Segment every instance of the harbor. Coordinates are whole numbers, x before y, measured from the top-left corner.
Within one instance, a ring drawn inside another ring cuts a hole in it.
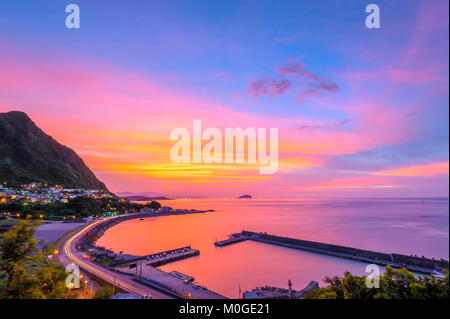
[[[229,227],[226,232],[209,233],[209,240],[204,241],[204,236],[191,232],[185,238],[163,245],[158,242],[155,246],[151,236],[143,235],[140,239],[140,243],[149,248],[134,252],[137,255],[131,255],[122,247],[118,246],[113,250],[114,245],[102,240],[98,246],[96,240],[103,235],[106,229],[113,226],[122,220],[126,222],[129,218],[118,217],[118,220],[105,221],[105,225],[90,230],[85,238],[87,245],[81,245],[83,250],[92,256],[92,261],[114,272],[119,276],[125,276],[136,283],[169,295],[173,298],[215,298],[238,297],[239,286],[243,288],[239,296],[247,298],[302,298],[306,286],[312,281],[321,282],[325,275],[333,274],[335,264],[342,268],[335,273],[342,273],[347,270],[357,274],[364,269],[367,264],[391,265],[398,268],[404,267],[415,273],[433,274],[437,276],[449,264],[444,260],[435,260],[422,257],[410,256],[373,250],[367,250],[268,234],[263,232],[244,231],[233,234],[233,228]],[[149,223],[152,218],[161,215],[150,212],[143,214],[133,214],[136,221],[128,224],[130,237],[135,231],[146,235],[150,225],[153,235],[166,242],[171,239],[165,235],[164,231],[156,232],[152,229],[157,225],[161,229],[176,229],[178,223],[191,228],[204,219],[204,214],[194,214],[167,219],[155,219],[155,223]],[[217,274],[230,269],[237,269],[248,276],[254,273],[259,273],[262,279],[257,280],[244,278],[224,283],[220,277],[203,277],[209,270],[203,264],[215,264],[215,256],[238,255],[246,256],[251,263],[225,258],[215,271]],[[313,263],[330,269],[314,277],[308,267],[297,269],[293,268],[289,271],[281,271],[286,265],[279,263],[270,266],[265,256],[271,255],[278,260],[282,260],[284,255],[289,256],[289,252],[276,246],[294,250],[291,254],[300,262],[306,258]],[[264,273],[278,273],[279,280],[264,280]],[[184,265],[199,264],[197,260],[187,261],[201,255],[200,271]],[[248,243],[226,250],[221,248],[247,241]],[[294,283],[290,293],[285,285],[288,279]],[[295,250],[302,250],[307,253],[306,257],[303,253],[297,254]],[[257,243],[270,244],[271,248]],[[182,261],[173,266],[169,263]],[[176,205],[171,214],[179,208]],[[223,238],[227,233],[231,235],[227,238]],[[407,260],[402,265],[400,260]],[[200,210],[206,208],[197,206]]]
[[[395,268],[405,268],[410,271],[431,275],[441,275],[444,269],[449,269],[449,262],[443,259],[430,259],[425,257],[411,256],[393,253],[385,253],[348,247],[324,243],[303,240],[273,235],[261,232],[260,233],[244,230],[240,233],[231,234],[228,239],[221,241],[216,241],[214,245],[221,247],[249,240],[295,249],[341,258],[354,260],[356,261],[384,266],[390,265]]]
[[[200,250],[194,249],[189,245],[177,248],[140,256],[125,254],[122,252],[117,253],[107,248],[96,245],[96,241],[104,234],[106,230],[121,222],[133,219],[138,219],[151,218],[162,215],[149,211],[145,211],[140,213],[131,215],[121,216],[103,221],[92,227],[81,237],[77,246],[83,253],[84,259],[92,261],[114,273],[113,277],[113,285],[116,277],[127,278],[139,285],[143,285],[172,297],[182,299],[224,299],[226,297],[219,294],[208,289],[204,286],[196,282],[194,277],[188,275],[177,271],[166,272],[156,268],[163,265],[176,261],[197,256],[200,254]],[[164,215],[192,214],[195,213],[203,213],[206,211],[186,210],[170,210]]]

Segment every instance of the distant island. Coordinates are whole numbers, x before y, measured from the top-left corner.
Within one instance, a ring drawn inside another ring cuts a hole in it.
[[[237,199],[251,199],[252,197],[253,196],[249,195],[246,194],[241,196]]]

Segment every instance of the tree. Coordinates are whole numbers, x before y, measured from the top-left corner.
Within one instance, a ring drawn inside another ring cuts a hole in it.
[[[19,299],[23,298],[30,299],[57,298],[70,298],[73,296],[65,285],[65,279],[67,276],[63,267],[55,265],[46,266],[36,270],[27,271],[27,267],[30,268],[30,263],[40,260],[39,256],[33,255],[36,251],[36,241],[33,237],[36,228],[39,223],[26,220],[16,225],[10,230],[4,233],[0,239],[0,270],[5,271],[7,280],[5,287],[0,287],[0,298],[8,298]],[[37,262],[39,266],[43,266],[42,263]]]
[[[146,206],[150,208],[155,210],[159,210],[161,208],[161,204],[160,203],[156,201],[152,201],[151,203],[147,203]]]
[[[33,237],[35,230],[36,224],[29,221],[24,221],[12,227],[12,229],[4,233],[0,242],[1,259],[0,264],[0,269],[5,271],[7,274],[6,290],[11,290],[12,281],[15,274],[20,268],[22,264],[29,260],[35,251],[36,241]]]
[[[94,297],[94,299],[110,299],[113,295],[113,290],[111,287],[107,286],[105,286],[97,291]]]
[[[316,290],[304,296],[304,298],[321,299],[419,299],[449,299],[449,272],[445,271],[445,278],[437,278],[433,276],[422,276],[416,277],[405,268],[399,269],[394,269],[390,266],[386,266],[385,274],[380,276],[380,288],[368,288],[366,285],[366,277],[355,276],[348,272],[344,273],[343,279],[337,276],[332,278],[326,277],[325,281],[329,286]]]

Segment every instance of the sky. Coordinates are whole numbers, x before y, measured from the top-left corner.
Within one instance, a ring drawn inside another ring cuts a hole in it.
[[[449,31],[448,0],[375,1],[380,9],[380,29],[365,26],[367,0],[324,1],[205,1],[87,1],[3,0],[0,5],[0,112],[18,110],[26,112],[38,126],[61,143],[74,149],[112,192],[154,193],[175,197],[233,197],[246,194],[262,197],[410,197],[449,196]],[[278,128],[279,167],[275,175],[259,174],[258,165],[245,163],[174,163],[169,159],[173,142],[169,135],[174,128],[183,127],[192,132],[193,120],[201,120],[203,128]],[[66,5],[76,3],[80,9],[80,29],[66,29]]]

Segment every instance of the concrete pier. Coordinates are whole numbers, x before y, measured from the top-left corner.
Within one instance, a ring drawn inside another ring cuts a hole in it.
[[[349,259],[361,262],[385,266],[389,265],[396,268],[405,268],[411,271],[430,275],[440,272],[444,269],[449,269],[449,262],[443,259],[439,260],[422,257],[413,256],[391,253],[390,254],[342,246],[310,241],[272,235],[265,233],[258,233],[244,230],[243,232],[231,235],[229,239],[224,241],[227,245],[247,240],[251,240],[280,246],[307,251],[342,258]],[[239,240],[232,240],[235,238],[239,238]],[[216,245],[219,246],[226,246],[224,245]]]
[[[239,234],[234,234],[228,239],[224,240],[215,242],[215,245],[219,247],[223,247],[228,245],[248,240],[248,237],[246,236],[242,236]]]
[[[123,259],[113,261],[111,264],[113,267],[121,265],[130,264],[135,264],[141,262],[145,262],[149,265],[155,267],[161,266],[168,263],[199,255],[201,251],[193,249],[189,246],[179,248],[165,251],[143,256],[123,255]]]

